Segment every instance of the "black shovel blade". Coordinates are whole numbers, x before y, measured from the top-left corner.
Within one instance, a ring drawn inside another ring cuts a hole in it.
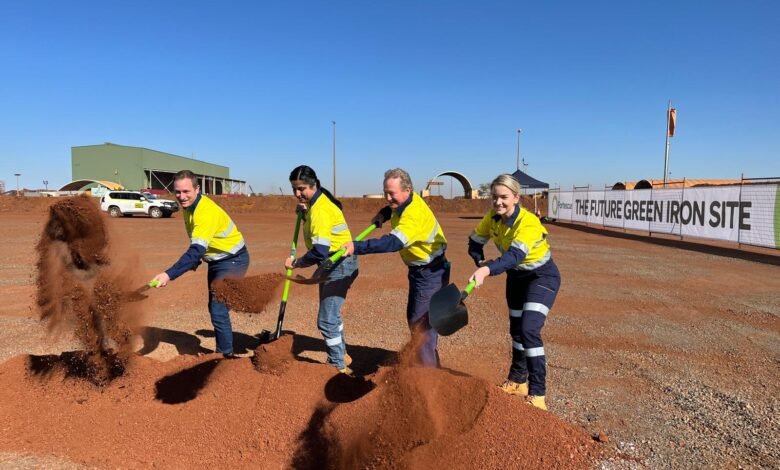
[[[272,332],[264,329],[257,336],[259,339],[261,344],[267,344],[277,339],[276,336],[275,332]]]
[[[300,284],[320,284],[326,282],[328,279],[330,269],[333,267],[333,263],[327,263],[328,260],[325,262],[316,269],[310,278],[306,278],[300,275],[296,275],[295,277],[287,276],[286,278],[292,282]]]
[[[296,275],[295,277],[291,276],[286,276],[286,279],[290,281],[295,283],[307,285],[320,284],[325,282],[329,278],[326,276],[318,276],[318,274],[315,270],[315,272],[311,278],[307,278],[300,275]]]
[[[461,301],[461,293],[458,287],[454,284],[450,284],[434,294],[431,299],[429,314],[429,320],[432,327],[439,334],[445,336],[449,336],[468,324],[468,314],[466,306]]]

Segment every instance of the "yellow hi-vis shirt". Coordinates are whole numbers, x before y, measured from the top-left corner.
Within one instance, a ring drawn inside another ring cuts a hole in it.
[[[206,251],[202,257],[204,261],[209,262],[216,261],[234,255],[245,245],[243,237],[227,213],[212,200],[201,194],[194,211],[185,209],[183,213],[186,230],[191,240],[191,243],[205,247]]]
[[[342,211],[324,194],[320,193],[307,211],[306,218],[303,229],[304,231],[304,238],[307,249],[311,250],[315,244],[325,246],[331,253],[337,251],[347,242],[352,240],[352,236],[349,230]]]
[[[390,234],[398,238],[404,245],[400,252],[401,259],[409,266],[424,266],[445,252],[447,241],[443,231],[431,210],[422,198],[412,192],[409,204],[402,210],[400,215],[394,210],[391,219],[392,230]]]
[[[518,270],[532,270],[545,264],[551,257],[550,245],[547,240],[548,231],[541,223],[538,217],[521,207],[519,212],[511,227],[506,225],[503,219],[492,209],[484,216],[470,237],[474,241],[483,245],[492,240],[502,255],[513,246],[526,254],[525,258],[513,269]]]

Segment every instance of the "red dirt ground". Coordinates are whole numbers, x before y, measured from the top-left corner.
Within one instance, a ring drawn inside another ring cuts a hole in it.
[[[0,213],[0,234],[8,249],[0,272],[0,398],[0,462],[14,467],[33,459],[102,467],[200,466],[285,467],[337,466],[352,464],[418,468],[444,464],[458,468],[535,466],[541,468],[584,467],[635,462],[653,467],[773,467],[780,461],[776,409],[780,409],[777,367],[780,356],[780,279],[776,252],[643,238],[568,226],[549,226],[554,257],[564,277],[561,292],[543,331],[548,359],[548,414],[534,409],[492,387],[505,377],[509,351],[503,279],[491,279],[467,299],[471,323],[461,331],[440,341],[441,358],[447,370],[433,371],[402,366],[393,356],[410,339],[405,323],[406,275],[397,254],[360,257],[360,272],[344,307],[345,335],[359,378],[344,377],[325,364],[323,342],[316,328],[317,287],[292,285],[285,328],[296,333],[257,351],[257,357],[223,360],[213,353],[214,342],[206,306],[205,272],[189,273],[163,289],[153,289],[140,305],[148,313],[138,346],[142,355],[130,358],[125,374],[100,387],[85,380],[78,351],[85,348],[72,334],[50,337],[36,307],[35,247],[46,224],[48,208],[27,202]],[[169,219],[104,219],[111,234],[111,254],[139,257],[129,285],[138,286],[172,264],[188,244],[179,215]],[[256,208],[249,199],[233,218],[247,240],[252,259],[249,275],[283,271],[295,214]],[[482,212],[452,213],[443,206],[437,214],[448,238],[453,281],[461,287],[474,268],[465,252],[466,239]],[[275,299],[254,315],[233,315],[236,350],[249,353],[258,348],[257,332],[275,327],[278,304]],[[350,226],[365,226],[373,209],[345,211]],[[608,439],[604,444],[591,439],[600,433]]]

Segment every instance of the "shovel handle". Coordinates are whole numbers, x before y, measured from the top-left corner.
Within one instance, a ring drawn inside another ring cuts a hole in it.
[[[465,299],[472,291],[474,289],[476,285],[476,281],[472,280],[465,288],[463,292],[461,294],[461,300]]]
[[[331,265],[338,261],[342,257],[343,257],[346,252],[346,248],[341,248],[341,249],[329,257],[327,261],[328,265]],[[353,241],[360,241],[363,239],[375,229],[377,228],[376,224],[373,224],[367,228],[356,237]]]
[[[290,257],[293,258],[295,257],[297,249],[297,242],[299,234],[301,223],[303,216],[303,211],[299,211],[297,215],[297,219],[292,242],[291,246]],[[285,304],[288,297],[290,285],[289,277],[292,276],[292,269],[286,270],[286,275],[287,279],[284,284],[282,300]]]
[[[158,284],[159,286],[159,281],[157,280],[153,280],[148,283],[147,286],[151,288],[157,287]]]

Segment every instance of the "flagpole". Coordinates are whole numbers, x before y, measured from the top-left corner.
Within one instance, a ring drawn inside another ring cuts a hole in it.
[[[671,117],[671,99],[668,103],[667,116],[666,136],[665,153],[665,158],[663,178],[663,182],[664,188],[666,188],[667,182],[668,168],[669,162],[670,144],[669,129]]]

